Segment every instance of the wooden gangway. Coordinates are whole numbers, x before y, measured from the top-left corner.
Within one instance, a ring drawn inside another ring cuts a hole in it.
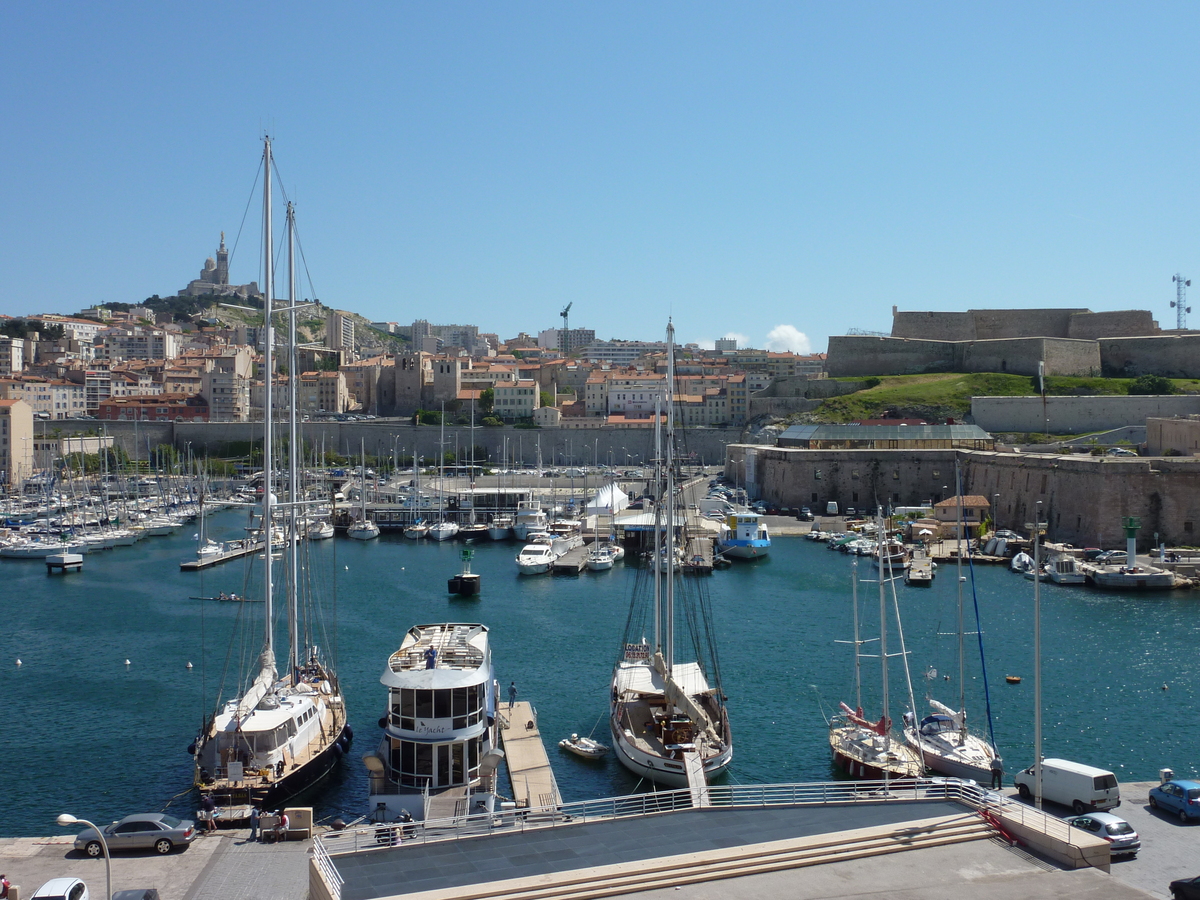
[[[693,808],[701,808],[710,806],[710,800],[709,789],[703,766],[703,762],[700,753],[696,748],[681,752],[688,781],[688,786],[691,796],[691,800]]]
[[[501,738],[514,799],[518,805],[527,808],[557,807],[563,803],[538,727],[536,712],[529,702],[520,701],[514,704],[501,704],[499,711],[501,726]]]

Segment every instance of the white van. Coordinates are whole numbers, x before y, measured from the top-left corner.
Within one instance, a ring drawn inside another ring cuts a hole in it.
[[[836,501],[828,501],[826,509],[826,514],[830,516],[834,516],[838,515],[839,509]]]
[[[1089,811],[1101,811],[1117,808],[1120,804],[1120,791],[1115,775],[1109,771],[1061,759],[1048,758],[1043,761],[1042,790],[1043,798],[1072,808],[1077,816]],[[1022,799],[1029,800],[1036,794],[1036,764],[1015,774],[1014,782]]]

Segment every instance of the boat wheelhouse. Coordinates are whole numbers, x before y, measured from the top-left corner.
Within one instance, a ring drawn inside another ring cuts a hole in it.
[[[365,759],[371,774],[371,806],[377,817],[392,821],[407,812],[416,818],[443,818],[493,810],[495,770],[501,756],[497,750],[496,698],[487,627],[480,624],[444,623],[413,626],[406,634],[399,649],[390,656],[380,681],[388,690],[387,714],[379,721],[384,731],[376,756]]]
[[[771,543],[767,527],[759,514],[751,512],[739,512],[729,515],[722,528],[718,541],[718,551],[728,557],[755,559],[768,555]]]

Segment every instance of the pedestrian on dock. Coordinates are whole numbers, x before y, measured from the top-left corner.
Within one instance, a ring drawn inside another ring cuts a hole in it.
[[[1002,759],[998,755],[993,757],[990,764],[991,778],[991,788],[994,790],[1002,789],[1004,769]]]
[[[510,710],[512,709],[515,704],[518,692],[514,681],[511,681],[508,691]]]
[[[201,808],[203,817],[206,824],[206,832],[211,834],[217,831],[216,818],[216,804],[211,794],[205,794],[202,800]]]
[[[256,805],[250,811],[249,819],[250,823],[250,831],[248,841],[257,841],[259,828],[260,815],[260,811]]]
[[[0,873],[0,898],[8,898],[11,885],[5,874]]]

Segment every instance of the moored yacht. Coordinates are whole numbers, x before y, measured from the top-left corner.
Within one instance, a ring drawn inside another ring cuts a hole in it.
[[[654,480],[656,497],[653,552],[650,563],[639,568],[631,599],[630,615],[612,676],[609,725],[617,758],[630,772],[664,786],[699,788],[729,767],[733,756],[731,729],[721,682],[705,578],[682,576],[672,553],[662,551],[675,541],[676,521],[683,522],[675,480],[674,416],[663,417],[656,413],[656,448],[660,454]],[[668,325],[665,409],[674,409],[674,328]],[[651,624],[651,636],[642,632],[647,622]],[[665,573],[655,562],[666,559]]]
[[[444,623],[412,626],[405,635],[398,650],[390,656],[380,681],[388,690],[386,713],[379,721],[384,732],[375,754],[363,758],[370,773],[370,808],[392,821],[407,813],[420,820],[493,811],[495,771],[502,754],[496,751],[498,733],[495,688],[487,627],[480,624]]]
[[[512,525],[513,533],[516,539],[524,541],[529,539],[529,534],[546,530],[548,526],[548,519],[539,502],[535,501],[519,501],[517,512]]]
[[[255,668],[238,673],[238,696],[221,703],[203,721],[189,752],[194,756],[194,783],[222,808],[220,822],[239,822],[249,817],[251,808],[277,808],[324,777],[344,755],[352,738],[336,671],[312,638],[325,631],[316,597],[299,584],[311,573],[311,560],[299,561],[297,535],[300,505],[296,379],[290,379],[289,490],[286,575],[278,579],[286,595],[287,649],[280,672],[276,660],[274,552],[262,553],[262,620],[245,624],[262,632]],[[273,276],[271,222],[271,142],[266,138],[263,154],[265,283],[263,372],[274,372]],[[274,492],[274,409],[264,416],[261,531],[272,535],[276,502]],[[295,269],[289,264],[289,334],[296,335]],[[289,263],[293,262],[294,222],[290,203],[288,209]],[[230,640],[243,648],[250,637],[236,628]],[[289,371],[297,371],[294,341],[290,348]]]

